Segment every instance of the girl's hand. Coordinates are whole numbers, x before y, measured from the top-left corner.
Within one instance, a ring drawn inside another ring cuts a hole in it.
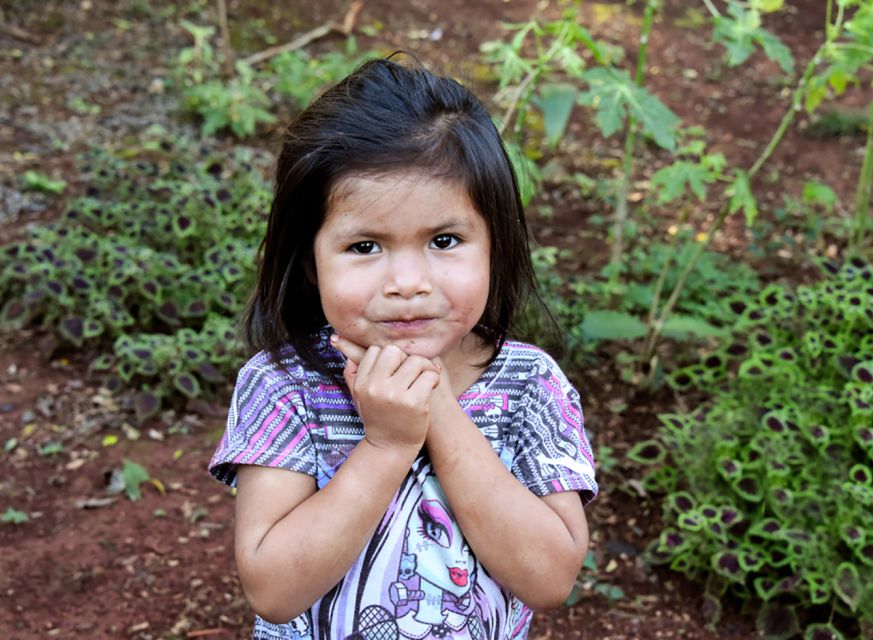
[[[395,345],[363,347],[338,336],[331,336],[331,342],[347,359],[344,375],[365,428],[365,438],[372,444],[379,447],[400,447],[418,452],[423,445],[428,431],[431,394],[440,382],[440,371],[438,366],[428,359],[417,355],[409,355]]]

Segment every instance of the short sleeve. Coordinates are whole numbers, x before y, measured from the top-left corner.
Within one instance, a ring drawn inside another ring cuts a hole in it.
[[[209,464],[209,470],[215,478],[235,486],[237,465],[259,465],[291,470],[315,476],[317,467],[314,447],[309,433],[311,421],[307,418],[306,395],[304,380],[257,356],[240,370],[231,401],[226,430]]]
[[[528,379],[522,406],[521,420],[512,471],[517,478],[538,496],[564,491],[579,491],[584,505],[593,500],[598,491],[593,455],[585,429],[579,394],[553,360],[542,353]]]

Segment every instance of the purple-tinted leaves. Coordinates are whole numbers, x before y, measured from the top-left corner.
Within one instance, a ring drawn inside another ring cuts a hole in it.
[[[184,316],[189,318],[196,317],[202,317],[208,312],[208,304],[202,300],[193,300],[188,302],[184,310]]]
[[[183,394],[190,398],[195,398],[200,395],[201,390],[199,382],[191,373],[180,373],[174,377],[173,382],[175,388]]]
[[[680,515],[677,519],[677,523],[683,530],[692,531],[698,531],[702,529],[705,523],[704,519],[698,515],[693,513],[686,513]]]
[[[756,626],[761,636],[769,640],[788,640],[796,635],[799,631],[799,622],[794,608],[769,602],[759,611],[756,621]]]
[[[84,247],[78,247],[74,252],[81,262],[85,263],[89,263],[93,261],[97,256],[97,252],[95,249]]]
[[[854,613],[859,603],[862,593],[862,585],[858,570],[854,565],[848,562],[843,562],[838,566],[834,576],[832,585],[835,592],[839,597],[849,608]]]
[[[146,280],[138,283],[138,288],[143,296],[151,300],[157,300],[161,290],[161,288],[157,281],[153,280]]]
[[[864,545],[857,548],[855,552],[857,558],[861,560],[862,563],[868,566],[873,566],[873,543],[868,543]]]
[[[873,474],[870,469],[870,468],[862,464],[856,464],[849,471],[849,480],[855,483],[870,485],[873,481]]]
[[[865,449],[870,449],[873,444],[873,430],[869,427],[859,425],[854,430],[854,438],[861,447]]]
[[[738,558],[741,567],[745,572],[750,573],[760,570],[765,565],[765,557],[757,549],[746,547],[739,549]]]
[[[700,609],[700,615],[707,625],[714,628],[718,623],[721,618],[722,611],[722,607],[720,599],[714,595],[709,593],[704,593],[703,600]]]
[[[736,460],[728,458],[723,458],[717,461],[716,466],[718,472],[721,476],[730,481],[740,477],[742,473],[742,464]]]
[[[107,371],[111,369],[115,362],[114,354],[104,353],[91,360],[90,367],[89,367],[91,371]]]
[[[851,374],[852,378],[864,384],[868,384],[873,383],[873,361],[868,360],[866,361],[860,362],[852,369]]]
[[[809,593],[810,601],[814,604],[823,604],[829,601],[832,595],[831,580],[820,572],[816,571],[810,571],[803,574],[802,581],[806,587]]]
[[[682,573],[690,573],[694,566],[688,553],[683,553],[672,560],[670,567],[674,571]]]
[[[25,325],[29,319],[30,313],[27,305],[21,300],[12,298],[4,305],[0,319],[2,324],[11,326],[15,328],[19,328]]]
[[[692,496],[687,492],[683,491],[681,492],[677,492],[668,496],[667,501],[668,505],[678,514],[689,512],[696,506],[696,502]]]
[[[755,477],[745,476],[733,482],[734,490],[743,498],[751,502],[760,502],[763,496],[763,491],[760,483]]]
[[[843,525],[840,529],[840,536],[849,547],[855,547],[863,543],[866,537],[864,530],[854,525],[848,524],[850,525]]]
[[[202,362],[198,364],[197,369],[198,374],[206,381],[215,384],[219,384],[225,381],[225,377],[215,366],[208,362]]]
[[[226,310],[234,312],[238,311],[239,306],[235,297],[231,293],[223,292],[217,296],[216,299],[220,306]]]
[[[753,582],[754,589],[760,599],[766,602],[773,598],[776,594],[775,591],[776,581],[768,577],[757,577]]]
[[[781,535],[782,527],[777,519],[770,517],[756,520],[749,530],[749,534],[758,536],[764,539],[781,539]]]
[[[764,415],[761,422],[766,428],[775,433],[783,433],[786,429],[786,425],[784,417],[777,412],[769,412]]]
[[[172,325],[178,325],[180,321],[180,314],[177,305],[171,301],[166,301],[156,309],[156,313],[165,323]]]
[[[803,636],[804,640],[845,640],[844,635],[830,624],[820,624],[818,623],[807,626]]]
[[[627,454],[630,459],[641,464],[654,464],[663,461],[666,455],[666,451],[661,443],[655,440],[646,440],[636,444]]]
[[[737,553],[733,551],[720,551],[712,556],[711,561],[712,567],[716,572],[729,580],[739,582],[744,580],[744,573],[740,564],[739,558]]]
[[[182,238],[191,236],[196,230],[197,226],[193,218],[187,215],[181,214],[176,214],[172,219],[172,227],[173,231],[177,237]]]
[[[137,417],[142,421],[154,416],[161,410],[161,399],[159,395],[149,391],[136,393],[134,400],[134,407]]]
[[[690,388],[695,384],[696,378],[692,369],[686,367],[686,368],[678,370],[667,376],[667,381],[674,389],[683,390]]]
[[[62,320],[58,325],[58,332],[67,340],[78,346],[82,346],[85,336],[85,322],[83,318],[79,317],[69,317]]]

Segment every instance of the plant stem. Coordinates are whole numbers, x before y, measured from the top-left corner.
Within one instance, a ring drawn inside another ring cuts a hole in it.
[[[650,362],[665,323],[672,311],[690,274],[696,266],[701,256],[730,212],[729,204],[725,203],[715,220],[706,232],[706,239],[697,245],[689,261],[681,273],[655,322],[649,322],[641,362]],[[819,48],[809,62],[793,94],[791,104],[767,146],[748,172],[749,179],[759,172],[772,155],[780,143],[802,107],[802,102],[808,85],[825,49],[839,33],[840,16],[839,15],[837,29],[828,33],[826,40]]]
[[[869,221],[869,214],[871,195],[871,189],[873,189],[873,101],[869,108],[868,127],[865,153],[857,187],[855,203],[855,215],[850,246],[851,251],[857,250],[862,246]]]
[[[234,74],[234,58],[230,40],[227,12],[226,0],[217,0],[219,23],[222,41],[223,61],[223,73],[227,79],[232,78]]]
[[[513,98],[498,128],[500,135],[503,135],[520,101],[523,94],[531,83],[535,81],[540,74],[540,70],[538,66],[528,74],[517,87],[514,93]]]
[[[711,0],[703,0],[704,4],[707,8],[713,17],[721,17],[721,15],[717,9],[712,3]]]
[[[618,282],[624,249],[623,232],[628,216],[628,205],[627,200],[630,189],[633,171],[637,121],[633,116],[628,115],[622,167],[622,175],[616,195],[616,208],[613,226],[611,254],[609,266],[609,281],[611,288]],[[638,86],[642,86],[644,81],[648,46],[655,13],[660,4],[660,0],[648,0],[645,9],[639,42],[635,76],[635,82]]]
[[[750,179],[755,176],[769,159],[784,137],[802,107],[803,100],[809,82],[821,59],[824,48],[830,43],[829,39],[820,47],[809,61],[799,82],[793,94],[790,107],[783,117],[777,130],[764,150],[748,172]]]

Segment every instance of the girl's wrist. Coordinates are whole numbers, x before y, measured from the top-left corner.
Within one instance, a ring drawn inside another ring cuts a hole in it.
[[[401,468],[405,471],[410,467],[417,456],[423,444],[418,446],[401,444],[388,444],[375,441],[365,435],[358,445],[367,449],[371,455],[378,456],[380,468],[384,465],[388,468],[396,467]]]

